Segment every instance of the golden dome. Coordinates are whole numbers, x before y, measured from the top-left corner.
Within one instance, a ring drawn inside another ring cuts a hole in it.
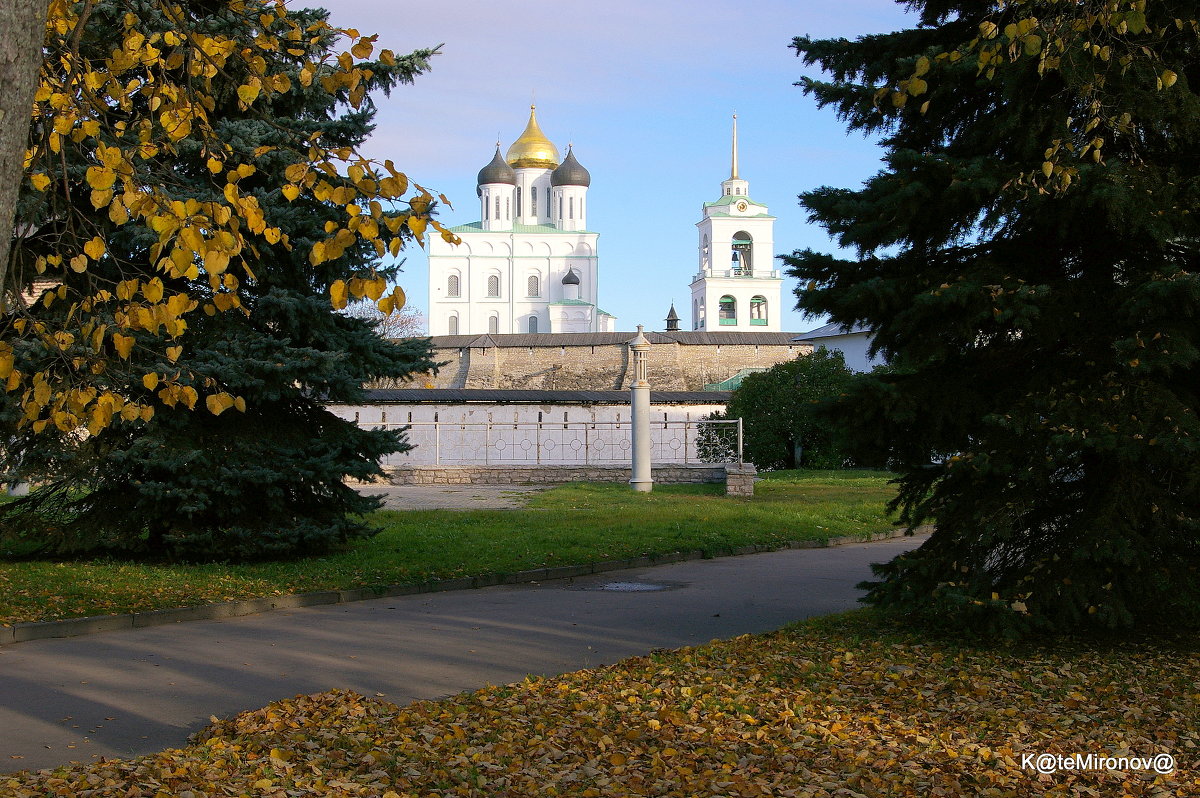
[[[535,114],[535,106],[531,106],[529,121],[524,131],[507,151],[506,160],[514,168],[540,168],[555,169],[559,164],[559,154],[556,148],[542,132],[538,126]]]

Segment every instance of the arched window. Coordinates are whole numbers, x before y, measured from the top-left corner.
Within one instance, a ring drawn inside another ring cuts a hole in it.
[[[500,198],[498,194],[495,198],[495,216],[499,221],[500,217]]]
[[[490,205],[485,196],[483,201],[483,205],[484,221],[488,221],[490,217],[489,216]]]
[[[494,274],[487,277],[487,297],[493,298],[500,297],[500,276]]]
[[[511,218],[511,197],[507,197],[505,203],[505,219],[508,220]]]
[[[457,314],[450,314],[447,325],[448,335],[459,335],[459,319]]]
[[[516,189],[516,214],[519,218],[522,214],[522,200],[523,190],[519,185]]]
[[[569,219],[574,219],[574,197],[570,197],[568,201]]]
[[[753,243],[750,234],[744,231],[740,231],[734,234],[732,242],[734,267],[735,272],[739,270],[743,276],[752,276],[753,269],[752,254]]]
[[[560,222],[563,217],[563,198],[561,194],[560,194],[558,206],[558,218]]]
[[[450,274],[447,279],[447,296],[452,297],[460,297],[460,277],[456,274]]]
[[[766,298],[760,295],[756,295],[750,299],[750,324],[754,326],[766,326],[768,323],[768,307]]]
[[[538,275],[530,275],[527,280],[527,297],[540,297],[540,281]]]
[[[488,332],[491,334],[498,334],[499,330],[499,319],[498,315],[494,314],[488,318]]]
[[[528,322],[528,332],[534,334],[538,332],[538,316],[530,316]]]
[[[733,296],[725,295],[719,299],[719,325],[724,326],[737,325],[737,309],[736,300]]]
[[[535,217],[536,217],[538,213],[537,193],[536,187],[531,187],[530,194],[531,201],[530,204],[530,214]]]

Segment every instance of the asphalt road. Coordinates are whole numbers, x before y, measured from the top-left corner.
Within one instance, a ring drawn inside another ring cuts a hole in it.
[[[47,768],[75,760],[134,755],[179,746],[213,716],[225,717],[282,698],[342,687],[401,703],[444,696],[481,686],[517,681],[529,674],[551,675],[609,663],[656,648],[671,648],[780,627],[794,620],[854,608],[859,594],[853,585],[870,576],[869,563],[886,560],[924,540],[918,537],[823,549],[794,550],[688,562],[529,585],[503,586],[274,612],[218,621],[205,621],[14,644],[0,647],[0,771]]]

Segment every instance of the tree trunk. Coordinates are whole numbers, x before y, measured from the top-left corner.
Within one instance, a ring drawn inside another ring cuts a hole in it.
[[[28,137],[32,105],[41,61],[48,5],[47,0],[0,0],[0,88],[0,162],[0,309],[8,294],[8,268],[15,207],[19,189]]]

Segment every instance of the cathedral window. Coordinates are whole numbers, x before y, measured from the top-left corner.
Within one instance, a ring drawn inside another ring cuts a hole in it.
[[[447,325],[448,335],[459,335],[459,319],[457,314],[450,314]]]
[[[530,275],[527,280],[527,297],[540,297],[540,281],[538,275]]]
[[[568,201],[569,219],[574,219],[574,197],[570,197]]]
[[[490,206],[485,196],[483,203],[483,207],[484,221],[489,220],[489,210]]]
[[[499,319],[498,315],[494,314],[488,317],[488,332],[491,334],[499,334]]]
[[[487,297],[494,298],[500,297],[500,277],[497,275],[489,275],[487,279]]]
[[[505,205],[505,219],[507,220],[511,218],[511,197],[506,198]]]
[[[500,197],[497,195],[495,198],[495,216],[498,221],[500,218]]]
[[[535,217],[538,215],[537,193],[536,187],[531,187],[530,194],[530,214]]]
[[[766,298],[760,295],[756,295],[750,299],[750,324],[754,326],[766,326],[768,323],[768,307]]]
[[[538,316],[530,316],[528,322],[528,332],[532,334],[538,333]]]
[[[563,198],[561,193],[559,197],[558,210],[558,217],[560,222],[563,217]]]
[[[737,305],[736,300],[733,296],[725,295],[719,299],[719,325],[724,326],[731,326],[737,324]]]
[[[519,218],[522,214],[522,200],[523,190],[519,185],[516,189],[516,214]]]
[[[456,274],[448,275],[447,282],[447,295],[450,297],[460,297],[460,277]]]

